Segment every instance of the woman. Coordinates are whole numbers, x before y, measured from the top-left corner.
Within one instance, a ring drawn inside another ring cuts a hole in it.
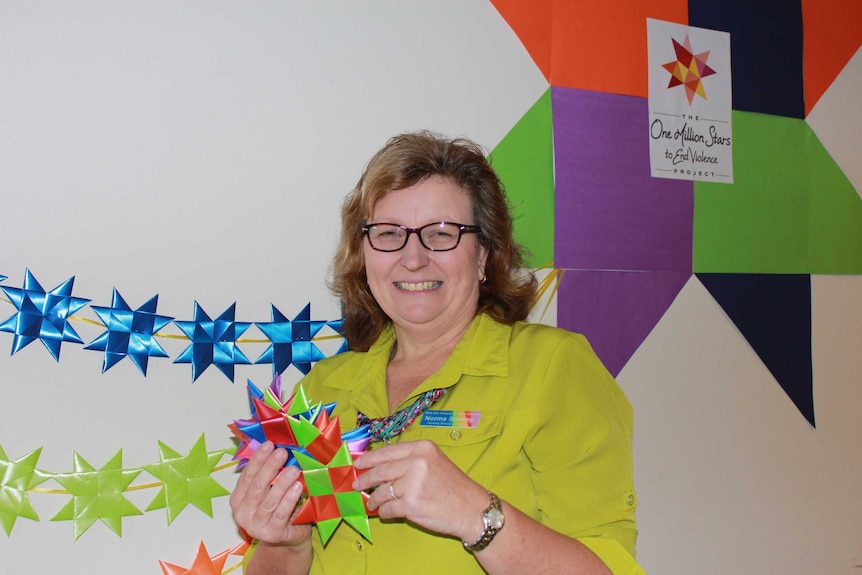
[[[343,304],[343,330],[352,351],[319,362],[303,382],[310,398],[334,403],[344,431],[369,422],[378,442],[355,462],[361,473],[353,488],[371,492],[368,508],[380,514],[372,523],[373,544],[342,525],[324,547],[308,525],[290,524],[302,489],[292,466],[270,487],[288,454],[268,443],[259,448],[240,477],[230,501],[237,524],[258,541],[246,574],[348,573],[643,573],[633,558],[636,534],[631,459],[631,407],[582,336],[551,327],[524,323],[537,289],[533,275],[522,272],[522,252],[513,239],[511,214],[498,178],[475,143],[422,132],[395,136],[373,157],[342,210],[342,232],[331,287]]]

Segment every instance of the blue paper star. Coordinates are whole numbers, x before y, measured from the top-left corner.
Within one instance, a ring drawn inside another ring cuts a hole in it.
[[[0,330],[14,334],[12,350],[13,355],[36,339],[40,339],[56,361],[59,361],[60,347],[62,342],[84,343],[68,322],[71,316],[86,305],[90,300],[71,296],[74,280],[73,276],[49,292],[45,291],[28,269],[26,269],[23,289],[7,287],[2,288],[18,311],[0,325]]]
[[[310,303],[290,322],[275,306],[271,305],[272,322],[254,324],[273,342],[255,362],[255,364],[272,362],[273,366],[273,374],[282,373],[292,362],[304,375],[310,371],[312,363],[322,359],[326,356],[321,351],[311,340],[327,323],[323,321],[310,321]]]
[[[0,275],[0,281],[2,281],[8,278],[6,277],[8,276],[5,276],[1,274]]]
[[[195,301],[194,321],[173,321],[192,342],[177,358],[173,363],[191,363],[194,382],[210,364],[214,364],[220,371],[232,381],[234,380],[234,368],[236,364],[251,364],[250,360],[236,347],[236,341],[252,324],[248,322],[234,322],[236,303],[232,305],[213,321]]]
[[[105,352],[102,369],[103,373],[125,357],[129,356],[145,377],[146,375],[149,357],[168,357],[168,355],[154,338],[154,334],[170,323],[174,318],[155,314],[159,295],[154,296],[134,312],[114,287],[111,307],[90,306],[108,329],[96,339],[86,346],[85,349]]]
[[[343,324],[343,318],[340,319],[329,321],[326,325],[343,337],[344,336],[342,328]],[[342,342],[342,343],[338,350],[336,351],[336,355],[349,350],[348,342],[347,342],[346,337]]]

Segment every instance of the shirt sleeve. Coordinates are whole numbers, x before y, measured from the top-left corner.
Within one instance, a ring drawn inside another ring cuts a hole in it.
[[[574,333],[556,331],[558,342],[535,342],[534,354],[547,356],[546,368],[540,382],[530,382],[538,386],[537,407],[539,416],[532,432],[526,439],[525,452],[532,465],[534,487],[543,524],[581,541],[601,558],[616,575],[643,574],[642,570],[633,558],[637,533],[635,519],[636,498],[633,486],[631,441],[633,416],[631,407],[618,385],[602,364],[584,337]]]

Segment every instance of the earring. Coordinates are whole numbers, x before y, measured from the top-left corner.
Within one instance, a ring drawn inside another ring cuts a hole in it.
[[[484,284],[485,283],[487,279],[487,275],[483,275],[479,282],[480,284]]]

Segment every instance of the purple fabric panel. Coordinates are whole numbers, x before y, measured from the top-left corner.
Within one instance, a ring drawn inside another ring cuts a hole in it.
[[[594,271],[566,270],[558,292],[558,325],[568,330],[584,334],[609,371],[616,377],[670,306],[691,275],[691,273]]]
[[[628,270],[692,272],[693,182],[650,177],[648,122],[648,101],[643,98],[566,88],[552,87],[556,178],[555,193],[555,267],[594,270]]]

